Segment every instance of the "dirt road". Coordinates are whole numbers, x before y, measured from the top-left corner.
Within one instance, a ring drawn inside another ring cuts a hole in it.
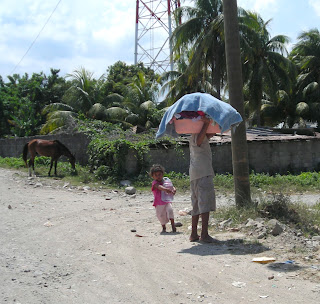
[[[185,223],[176,233],[159,234],[161,227],[156,218],[151,202],[152,198],[151,193],[138,193],[133,196],[126,196],[122,191],[93,191],[59,186],[54,179],[42,178],[28,179],[26,174],[0,168],[0,230],[1,234],[0,247],[0,303],[30,304],[49,303],[213,303],[319,303],[320,293],[320,282],[304,278],[301,273],[312,266],[298,260],[294,266],[276,267],[253,263],[252,258],[259,256],[276,256],[277,262],[286,261],[292,257],[285,251],[277,252],[266,246],[252,242],[241,241],[247,237],[240,233],[220,232],[213,235],[221,242],[214,244],[190,243],[188,240],[190,217],[178,217],[178,211],[189,207],[189,197],[178,193],[174,205],[176,220]]]

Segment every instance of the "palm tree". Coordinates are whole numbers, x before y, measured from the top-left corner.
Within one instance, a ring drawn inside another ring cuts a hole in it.
[[[195,92],[204,91],[212,95],[218,96],[215,89],[210,82],[209,79],[198,78],[193,75],[191,71],[187,53],[183,54],[176,61],[177,71],[169,71],[163,74],[160,79],[160,83],[162,86],[159,95],[164,95],[165,97],[161,104],[162,107],[169,106],[173,104],[177,100],[186,94]]]
[[[105,78],[104,73],[97,81],[93,77],[93,73],[81,67],[80,69],[76,70],[72,73],[65,76],[71,80],[71,86],[63,96],[62,101],[67,104],[74,108],[76,112],[81,112],[86,114],[95,103],[99,102],[101,90],[104,84]]]
[[[242,76],[240,54],[239,29],[238,23],[237,2],[236,0],[223,0],[224,21],[225,39],[225,44],[227,64],[228,81],[229,89],[230,104],[236,108],[244,118],[244,111],[242,87]],[[248,154],[245,125],[244,121],[234,130],[232,130],[232,149],[233,171],[235,190],[235,201],[237,206],[242,207],[251,204],[250,184],[249,177]]]
[[[69,106],[61,103],[55,103],[46,106],[42,111],[42,115],[47,115],[47,119],[45,123],[40,130],[40,134],[47,134],[59,131],[60,130],[67,130],[72,133],[73,130],[76,125],[75,117],[77,116],[73,109]]]
[[[195,0],[195,7],[180,7],[175,12],[176,21],[187,17],[187,20],[177,27],[173,33],[172,37],[173,43],[173,49],[175,53],[176,60],[181,58],[182,54],[188,53],[188,58],[189,64],[187,68],[184,72],[184,76],[179,78],[184,82],[184,85],[198,89],[200,81],[202,87],[206,88],[208,80],[216,92],[212,92],[217,98],[221,98],[221,89],[224,85],[225,73],[225,61],[224,54],[223,29],[222,0]]]
[[[271,38],[267,28],[270,21],[265,22],[257,13],[240,10],[241,14],[240,28],[241,32],[242,55],[244,76],[244,81],[248,86],[250,110],[254,111],[257,126],[260,126],[260,115],[263,96],[266,95],[272,101],[277,100],[277,91],[281,89],[289,92],[292,87],[292,83],[290,75],[294,72],[294,67],[290,60],[283,56],[287,54],[285,44],[289,42],[289,38],[283,35],[279,35]]]
[[[52,103],[44,107],[42,114],[47,115],[47,119],[41,130],[41,134],[46,134],[58,131],[63,128],[67,128],[72,131],[76,124],[75,119],[76,115],[82,112],[86,116],[90,116],[90,114],[96,110],[97,106],[93,106],[99,101],[102,86],[104,85],[104,74],[97,81],[93,77],[93,73],[81,68],[76,70],[71,74],[67,74],[66,77],[71,79],[69,88],[67,89],[62,97],[62,101],[58,102]]]
[[[156,107],[156,103],[158,96],[159,87],[158,83],[151,79],[147,77],[143,71],[139,71],[135,77],[133,77],[132,82],[126,86],[126,92],[123,104],[128,110],[129,114],[126,120],[129,122],[131,121],[142,126],[146,128],[155,127],[150,120],[148,116]]]
[[[297,94],[299,99],[298,101],[297,114],[305,113],[305,118],[320,122],[320,102],[319,104],[320,95],[320,34],[318,29],[311,29],[310,31],[302,32],[298,37],[299,40],[290,53],[290,58],[297,66],[299,70],[299,75],[297,79]]]
[[[150,79],[148,79],[143,71],[139,71],[136,76],[132,77],[132,82],[127,85],[127,91],[126,93],[127,97],[137,105],[139,105],[146,101],[151,100],[155,102],[156,102],[158,96],[157,94],[159,90],[158,84]]]

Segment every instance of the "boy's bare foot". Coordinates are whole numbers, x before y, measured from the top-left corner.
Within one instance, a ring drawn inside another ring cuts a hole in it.
[[[190,242],[194,242],[199,240],[200,238],[200,236],[198,235],[191,235],[189,238]]]

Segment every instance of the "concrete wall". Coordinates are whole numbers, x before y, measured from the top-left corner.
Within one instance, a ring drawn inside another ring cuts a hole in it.
[[[320,138],[307,138],[309,139],[287,140],[260,140],[248,141],[249,172],[276,174],[296,173],[310,171],[320,171]],[[167,172],[172,171],[188,173],[189,161],[189,147],[183,147],[183,155],[179,154],[172,149],[152,149],[150,157],[150,164],[159,163],[163,165]],[[232,173],[232,159],[231,142],[221,144],[212,142],[211,147],[213,155],[213,167],[215,172],[221,174],[228,173]]]
[[[277,173],[284,174],[288,172],[297,173],[309,171],[320,171],[320,142],[319,138],[310,138],[303,140],[291,140],[259,141],[253,141],[248,143],[249,163],[249,169],[259,173],[263,172],[273,174]]]
[[[320,138],[314,137],[306,137],[306,139],[270,140],[256,140],[248,141],[249,167],[250,172],[276,174],[274,173],[286,174],[287,172],[298,173],[304,171],[320,171]],[[80,133],[75,134],[65,134],[46,136],[40,136],[24,138],[4,139],[0,139],[0,156],[5,157],[20,157],[22,154],[23,146],[33,138],[58,139],[70,149],[70,151],[76,155],[76,161],[82,165],[87,163],[88,157],[86,152],[89,141],[86,135]],[[184,145],[178,152],[172,148],[151,148],[150,154],[146,156],[146,160],[150,165],[158,163],[164,166],[167,172],[174,171],[184,173],[188,173],[189,163],[189,150],[188,145]],[[216,173],[232,173],[232,163],[231,142],[222,143],[216,142],[211,144],[211,148],[213,153],[213,167]],[[130,153],[125,161],[128,173],[134,173],[137,168],[136,154]]]
[[[173,171],[183,173],[188,173],[190,159],[189,150],[189,146],[183,146],[182,151],[176,151],[173,149],[152,149],[150,154],[149,159],[150,164],[158,163],[164,166],[167,172]],[[231,145],[230,143],[226,143],[222,145],[218,143],[211,144],[213,164],[214,171],[217,173],[232,173],[232,158]]]

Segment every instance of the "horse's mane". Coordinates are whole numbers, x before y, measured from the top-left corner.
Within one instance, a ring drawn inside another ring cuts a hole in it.
[[[58,140],[53,140],[54,142],[58,144],[62,152],[67,153],[65,154],[69,154],[69,155],[74,157],[70,150],[63,144]]]

